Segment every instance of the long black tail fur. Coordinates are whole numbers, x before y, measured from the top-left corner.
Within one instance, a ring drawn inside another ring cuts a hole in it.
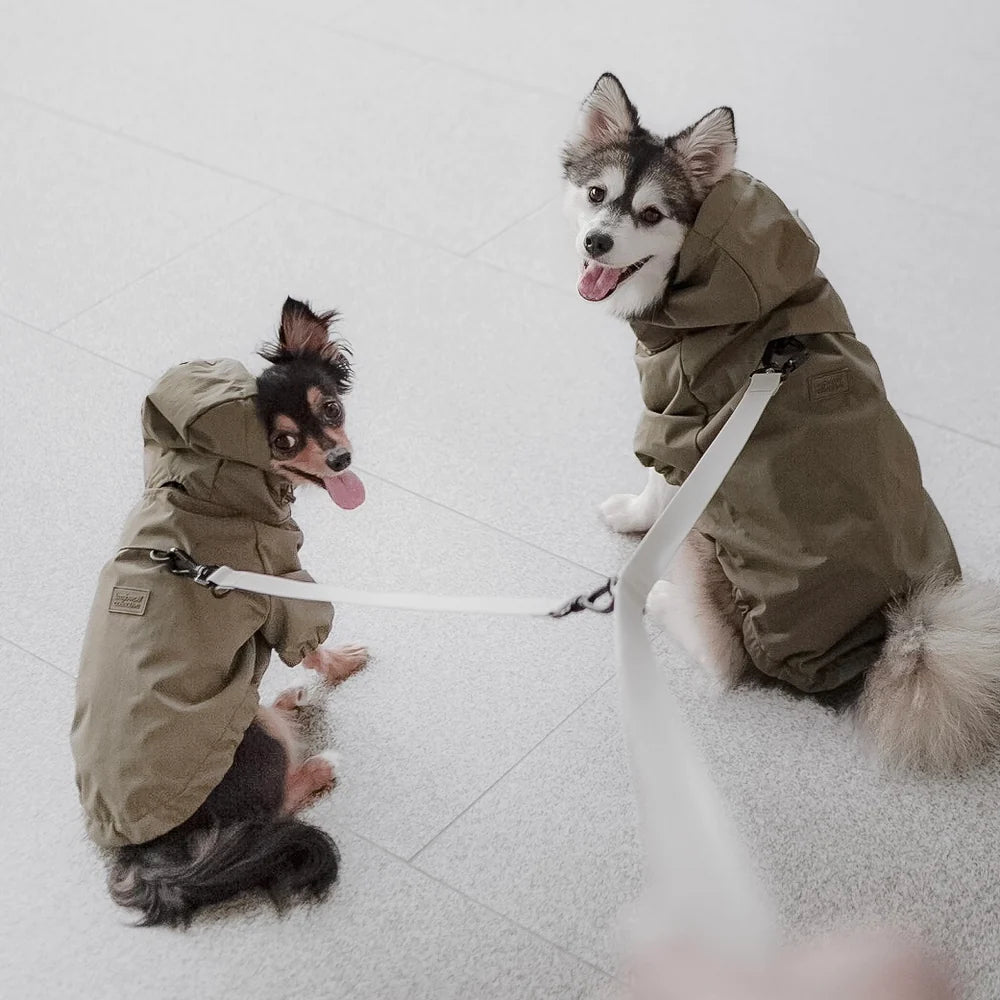
[[[187,926],[198,908],[223,901],[255,888],[266,892],[279,910],[297,897],[321,898],[336,880],[340,855],[332,838],[320,829],[288,815],[243,820],[223,826],[218,825],[186,832],[177,831],[146,844],[120,848],[108,878],[112,898],[120,905],[142,910],[141,926]]]

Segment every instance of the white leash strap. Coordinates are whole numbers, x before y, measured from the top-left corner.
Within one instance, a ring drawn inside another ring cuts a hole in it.
[[[440,613],[478,613],[559,618],[574,612],[587,610],[607,614],[613,609],[613,578],[588,593],[577,595],[570,599],[439,595],[402,592],[368,592],[325,584],[199,563],[189,553],[177,548],[166,550],[151,550],[148,555],[154,562],[161,563],[173,574],[186,577],[221,597],[233,589],[280,598]]]
[[[760,957],[774,941],[774,920],[713,782],[686,729],[663,666],[658,663],[642,621],[647,594],[664,572],[736,461],[782,379],[780,372],[756,373],[735,411],[637,548],[619,578],[616,595],[615,634],[625,729],[639,809],[640,830],[647,866],[647,888],[640,912],[648,935],[687,939],[713,953],[743,958]]]
[[[563,599],[431,595],[414,593],[367,592],[237,570],[222,565],[206,577],[207,584],[222,589],[235,589],[265,594],[276,597],[415,611],[461,613],[483,613],[526,616],[549,616],[567,602]]]

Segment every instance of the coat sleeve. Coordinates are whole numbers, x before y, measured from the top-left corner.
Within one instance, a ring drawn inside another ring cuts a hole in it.
[[[265,639],[287,666],[295,666],[327,639],[332,626],[334,607],[326,602],[272,598],[270,612],[260,631]],[[314,582],[312,577],[304,569],[282,574],[285,579]]]
[[[677,343],[660,352],[650,353],[637,342],[635,361],[639,376],[644,409],[634,436],[634,450],[640,462],[647,467],[653,467],[673,485],[681,485],[702,455],[697,440],[708,418],[707,407],[692,394],[680,360],[682,343]]]

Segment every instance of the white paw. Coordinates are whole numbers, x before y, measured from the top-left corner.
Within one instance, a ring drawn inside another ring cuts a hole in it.
[[[326,749],[315,755],[325,760],[330,766],[335,775],[340,768],[342,761],[342,755],[337,751],[333,749]]]
[[[696,663],[707,664],[705,641],[698,627],[696,612],[687,593],[682,585],[663,580],[656,583],[650,591],[646,601],[645,610],[650,619],[682,647]]]
[[[303,707],[309,704],[312,698],[312,691],[309,687],[303,686],[298,686],[284,690],[274,702],[274,707],[285,710],[292,710]]]
[[[642,494],[616,494],[601,503],[599,509],[606,523],[615,531],[621,533],[647,532],[656,520],[656,512],[652,510]]]
[[[684,602],[678,585],[662,580],[654,584],[647,597],[645,608],[647,615],[661,627],[669,631],[674,631],[679,606]]]

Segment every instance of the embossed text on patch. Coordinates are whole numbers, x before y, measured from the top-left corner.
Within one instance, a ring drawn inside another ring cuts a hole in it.
[[[146,590],[117,587],[113,589],[108,610],[113,613],[127,614],[140,616],[145,613],[150,592]]]
[[[814,401],[825,399],[848,392],[849,386],[849,373],[847,369],[842,369],[836,371],[813,375],[809,380],[809,390],[810,398]]]

